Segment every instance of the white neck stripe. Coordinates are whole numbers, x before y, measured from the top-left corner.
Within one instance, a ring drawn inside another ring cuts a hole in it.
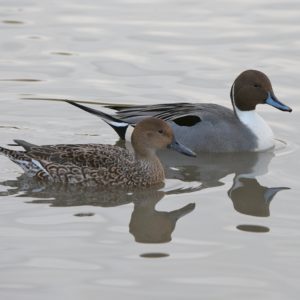
[[[261,151],[266,150],[273,147],[274,145],[274,136],[272,130],[269,126],[259,114],[257,114],[255,110],[247,111],[242,111],[237,108],[235,104],[234,105],[234,109],[237,116],[240,121],[251,130],[251,131],[257,138],[257,147],[256,151]]]

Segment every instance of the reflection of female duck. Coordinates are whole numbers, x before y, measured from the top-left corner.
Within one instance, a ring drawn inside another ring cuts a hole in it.
[[[108,188],[104,189],[97,187],[87,187],[83,186],[54,184],[53,185],[45,184],[33,179],[30,179],[24,174],[14,180],[8,180],[0,183],[0,185],[8,187],[6,192],[0,192],[0,196],[17,195],[16,197],[28,197],[33,198],[30,203],[48,203],[55,207],[60,207],[77,206],[88,205],[104,207],[111,207],[123,205],[132,202],[132,198],[130,194],[126,193],[126,190],[118,189],[109,190]]]
[[[191,203],[179,209],[169,212],[160,212],[155,210],[156,204],[167,194],[178,194],[193,191],[193,189],[182,189],[165,192],[157,190],[157,188],[150,188],[131,191],[129,192],[124,189],[102,189],[98,188],[60,185],[44,185],[37,181],[28,179],[24,174],[16,180],[12,180],[0,183],[2,185],[12,187],[5,192],[0,192],[0,196],[12,195],[19,194],[18,197],[27,197],[36,198],[29,203],[48,203],[52,206],[62,207],[88,205],[106,207],[112,207],[119,206],[134,202],[134,209],[132,213],[129,228],[130,233],[134,236],[137,242],[146,243],[162,243],[171,241],[171,235],[175,228],[177,222],[180,218],[194,210],[195,204]]]
[[[177,222],[180,218],[194,210],[196,204],[191,203],[179,209],[168,212],[164,212],[155,210],[156,204],[164,197],[165,193],[161,191],[154,191],[153,189],[152,193],[148,193],[143,195],[145,197],[138,197],[136,201],[134,201],[134,211],[132,212],[131,219],[129,226],[130,232],[135,238],[136,242],[147,243],[163,243],[171,241],[171,235],[175,228]]]

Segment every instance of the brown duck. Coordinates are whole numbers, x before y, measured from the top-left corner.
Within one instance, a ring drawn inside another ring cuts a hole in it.
[[[156,154],[157,149],[171,148],[186,155],[195,156],[194,152],[189,149],[175,140],[171,127],[163,120],[151,117],[144,120],[138,123],[133,132],[131,140],[134,151],[134,154],[125,149],[112,145],[96,144],[66,144],[37,146],[21,140],[14,140],[17,144],[23,147],[26,151],[16,151],[0,147],[0,153],[5,155],[23,169],[28,176],[41,180],[57,183],[72,184],[83,184],[105,186],[141,187],[155,185],[163,182],[165,177],[163,167]]]

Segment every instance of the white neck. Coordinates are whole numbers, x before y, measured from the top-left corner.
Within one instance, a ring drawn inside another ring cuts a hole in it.
[[[257,141],[258,145],[255,151],[263,151],[271,148],[274,147],[274,136],[272,130],[269,126],[259,114],[257,114],[255,110],[249,111],[243,111],[239,110],[235,105],[235,111],[240,121],[250,129],[253,134],[257,137]]]

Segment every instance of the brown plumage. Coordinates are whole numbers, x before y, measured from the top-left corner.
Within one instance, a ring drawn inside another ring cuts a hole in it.
[[[0,147],[0,153],[4,154],[21,167],[30,177],[34,177],[38,179],[58,183],[81,184],[107,186],[126,186],[130,187],[147,186],[158,184],[164,182],[164,170],[156,154],[156,150],[165,148],[170,146],[187,155],[193,156],[194,153],[177,142],[174,138],[172,130],[166,122],[155,118],[147,118],[139,123],[134,130],[132,137],[132,144],[135,152],[132,153],[125,149],[116,146],[99,144],[48,145],[42,146],[38,146],[30,144],[24,141],[17,140],[16,143],[24,148],[26,151],[19,151],[11,150]]]

